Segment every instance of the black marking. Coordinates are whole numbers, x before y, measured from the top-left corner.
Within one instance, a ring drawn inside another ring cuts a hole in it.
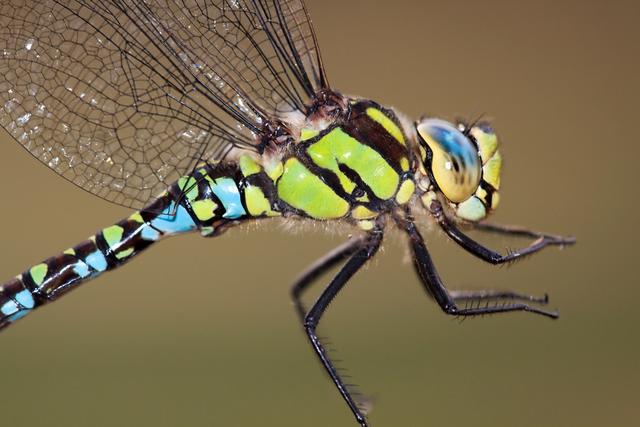
[[[264,171],[260,171],[260,172],[244,177],[240,182],[238,187],[241,193],[243,205],[246,205],[245,189],[249,186],[253,186],[259,188],[269,202],[270,206],[273,211],[278,211],[279,207],[276,202],[278,201],[277,191],[274,183]],[[245,207],[246,212],[249,212],[247,208]]]
[[[355,183],[357,187],[365,192],[369,199],[369,202],[365,202],[354,199],[354,203],[357,203],[362,205],[373,211],[380,212],[383,207],[387,205],[387,201],[384,200],[377,197],[373,191],[364,181],[358,173],[344,164],[339,164],[338,166],[340,171],[344,173],[347,177]]]
[[[402,158],[409,158],[409,154],[407,148],[384,128],[381,124],[371,118],[365,111],[369,108],[374,108],[379,110],[398,126],[406,140],[402,127],[393,113],[385,109],[372,101],[363,101],[356,104],[352,107],[352,114],[349,121],[345,122],[341,127],[343,131],[361,143],[372,148],[382,156],[389,165],[400,175],[403,171],[400,163]]]
[[[493,197],[494,193],[498,191],[498,190],[482,178],[480,182],[480,186],[486,193],[486,202],[485,207],[487,210],[491,210],[491,206],[493,205]]]
[[[312,173],[322,180],[326,185],[330,187],[333,192],[340,197],[351,204],[354,204],[355,198],[344,189],[337,174],[328,169],[318,166],[308,154],[306,147],[305,147],[297,153],[296,158]],[[340,168],[340,164],[338,161],[338,165]]]
[[[104,255],[107,262],[107,271],[117,267],[123,262],[115,256],[115,252],[111,248],[104,237],[103,232],[101,231],[95,235],[95,243],[98,250]],[[124,239],[124,233],[123,236]]]
[[[452,159],[452,164],[454,169],[456,173],[459,173],[461,168],[461,167],[456,158],[454,156]],[[462,160],[461,158],[461,162],[465,162]]]

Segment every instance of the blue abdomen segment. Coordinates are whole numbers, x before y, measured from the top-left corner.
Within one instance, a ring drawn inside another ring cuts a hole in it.
[[[240,191],[237,184],[233,179],[225,177],[226,178],[219,178],[211,181],[211,189],[214,195],[220,200],[224,207],[225,211],[223,215],[224,218],[233,219],[237,219],[247,215],[242,203]]]
[[[152,239],[154,233],[165,234],[174,234],[187,232],[196,230],[198,228],[197,224],[187,210],[183,205],[172,202],[168,207],[163,210],[161,214],[152,219],[149,224],[150,225],[144,235]]]
[[[29,313],[36,305],[34,297],[30,290],[26,289],[19,278],[15,278],[10,281],[0,286],[0,328],[10,323],[19,319]]]

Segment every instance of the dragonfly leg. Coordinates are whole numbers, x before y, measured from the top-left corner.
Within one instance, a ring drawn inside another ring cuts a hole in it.
[[[554,311],[549,311],[526,303],[513,301],[520,300],[544,304],[547,302],[547,297],[537,298],[511,292],[491,291],[462,291],[452,292],[448,291],[438,274],[421,235],[411,219],[395,219],[401,227],[408,234],[414,261],[414,265],[423,285],[430,296],[434,298],[444,312],[451,315],[462,316],[470,316],[517,311],[526,311],[557,319],[558,313]],[[457,303],[463,301],[478,301],[495,299],[495,304],[479,305],[475,306],[459,307]]]
[[[577,240],[573,237],[566,237],[537,232],[514,226],[505,226],[495,225],[481,222],[472,224],[473,228],[489,232],[518,236],[530,237],[535,239],[529,246],[519,249],[510,251],[505,255],[488,248],[477,242],[462,232],[451,219],[446,216],[439,202],[435,201],[429,208],[440,226],[449,237],[464,249],[479,258],[491,264],[501,264],[511,262],[539,251],[545,247],[553,245],[562,246],[574,244]]]
[[[342,244],[323,256],[308,267],[296,280],[292,285],[290,293],[297,313],[301,321],[304,321],[307,310],[302,301],[302,294],[314,283],[316,279],[336,265],[352,255],[365,244],[367,238],[361,237],[355,237]]]
[[[347,253],[351,251],[352,255],[326,288],[306,315],[304,321],[304,328],[314,350],[330,377],[351,410],[359,424],[364,427],[368,425],[364,415],[352,397],[344,382],[343,382],[316,334],[316,329],[323,314],[330,303],[349,280],[364,264],[376,254],[383,238],[382,228],[376,228],[370,232],[364,241],[360,243],[360,247],[346,248],[341,251],[337,251],[334,257],[328,256],[324,259],[333,261],[326,264],[334,264],[341,258],[348,257]],[[318,272],[324,269],[321,266],[315,269],[311,269],[309,273]],[[340,253],[340,257],[335,256]]]
[[[480,290],[476,291],[458,290],[449,290],[449,295],[456,304],[464,303],[466,309],[473,306],[480,307],[481,305],[488,306],[491,304],[495,306],[520,301],[544,305],[548,304],[549,300],[548,295],[540,296],[529,295],[511,291],[495,290]]]

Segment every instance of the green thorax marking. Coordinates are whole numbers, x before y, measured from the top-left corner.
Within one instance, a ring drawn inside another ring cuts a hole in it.
[[[305,167],[301,161],[293,156],[284,163],[284,171],[277,184],[278,197],[291,206],[305,213],[309,216],[316,219],[334,219],[344,217],[348,212],[350,206],[349,203],[339,196],[319,177],[314,174]]]
[[[385,109],[371,100],[354,100],[350,105],[351,111],[347,118],[323,129],[303,128],[300,133],[299,154],[284,160],[284,173],[276,179],[278,197],[292,207],[313,218],[320,219],[336,219],[349,215],[358,220],[366,220],[376,216],[378,210],[388,202],[402,204],[408,202],[415,189],[410,177],[409,154],[405,137],[400,124],[392,111]],[[357,189],[366,191],[360,195],[356,194]]]
[[[389,164],[381,154],[372,147],[364,144],[346,133],[340,127],[336,127],[307,148],[307,152],[315,164],[322,168],[330,170],[337,175],[346,191],[350,193],[356,186],[340,171],[339,166],[341,164],[354,171],[379,199],[386,200],[392,198],[397,190],[400,179],[399,175]]]

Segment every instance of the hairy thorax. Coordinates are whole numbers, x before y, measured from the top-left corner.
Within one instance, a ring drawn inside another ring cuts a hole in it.
[[[267,147],[259,161],[267,173],[274,181],[279,202],[279,209],[282,213],[321,220],[350,219],[366,229],[373,225],[373,220],[380,214],[407,203],[412,197],[416,189],[414,173],[417,163],[414,158],[412,144],[399,118],[393,111],[368,100],[342,98],[344,102],[336,107],[337,115],[314,110],[303,120],[293,116],[285,117],[297,138],[284,147]]]

